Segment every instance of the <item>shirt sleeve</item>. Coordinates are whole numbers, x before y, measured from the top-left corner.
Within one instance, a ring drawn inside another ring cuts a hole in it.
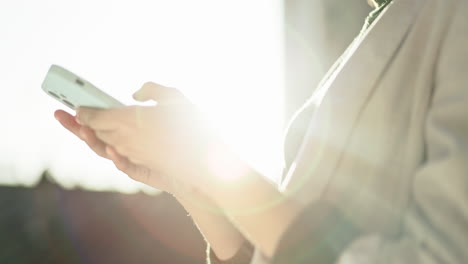
[[[329,204],[322,201],[309,205],[295,220],[290,226],[283,236],[274,255],[270,261],[273,264],[298,264],[319,263],[323,264],[335,262],[342,252],[360,233],[358,229],[349,221],[345,217],[340,211]]]
[[[337,263],[342,264],[419,264],[466,263],[468,258],[468,46],[468,1],[458,1],[457,12],[453,17],[446,36],[442,44],[435,73],[431,105],[425,123],[425,138],[426,160],[415,172],[411,189],[413,200],[402,220],[402,232],[394,238],[377,234],[362,234],[351,225],[337,209],[329,208],[324,204],[313,204],[302,214],[285,234],[274,257],[269,261],[273,264]]]
[[[235,256],[234,255],[231,259],[222,261],[217,257],[211,248],[209,244],[207,246],[207,264],[249,264],[254,254],[254,249],[252,245],[247,241],[244,242],[244,243],[238,251]]]

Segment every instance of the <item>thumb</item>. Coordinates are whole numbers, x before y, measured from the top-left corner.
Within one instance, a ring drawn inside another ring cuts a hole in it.
[[[139,102],[143,102],[151,100],[155,101],[161,104],[165,104],[174,103],[181,100],[185,98],[181,92],[174,88],[167,87],[151,82],[147,82],[138,91],[133,94],[133,98]]]

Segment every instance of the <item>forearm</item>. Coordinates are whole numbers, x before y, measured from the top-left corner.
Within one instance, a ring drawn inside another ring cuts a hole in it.
[[[237,229],[227,218],[222,211],[218,208],[208,198],[199,196],[197,197],[178,197],[177,199],[184,207],[190,215],[207,242],[216,255],[221,260],[226,260],[232,258],[239,250],[245,242],[246,240],[242,234]]]
[[[231,177],[229,181],[223,180],[221,176],[213,175],[217,188],[207,188],[206,192],[210,193],[211,197],[229,216],[235,224],[244,234],[271,262],[276,264],[293,263],[334,263],[343,249],[358,235],[359,231],[345,217],[340,211],[325,201],[318,200],[305,207],[287,198],[262,176],[240,161],[237,165],[244,172],[235,179]]]
[[[207,195],[224,211],[239,230],[258,248],[267,256],[272,256],[283,234],[296,217],[301,211],[301,206],[293,201],[287,199],[279,192],[277,188],[236,156],[227,152],[224,158],[231,167],[236,169],[229,169],[221,172],[213,171],[209,172],[210,176],[209,184],[202,186],[202,191]],[[222,173],[227,172],[232,174],[233,171],[237,171],[239,175],[227,175]]]

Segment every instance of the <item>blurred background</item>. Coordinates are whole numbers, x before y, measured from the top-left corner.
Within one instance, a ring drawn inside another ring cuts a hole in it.
[[[133,193],[138,187],[124,175],[117,175],[113,165],[98,158],[58,125],[53,116],[53,110],[64,107],[50,98],[39,88],[50,65],[58,64],[76,73],[125,103],[132,104],[131,96],[145,81],[152,81],[180,89],[207,114],[228,142],[248,160],[272,177],[280,167],[280,156],[271,153],[279,153],[282,121],[282,78],[281,10],[279,1],[218,1],[212,0],[190,1],[186,0],[156,1],[139,0],[133,1],[78,1],[47,0],[41,1],[20,0],[4,3],[0,11],[0,33],[2,37],[0,53],[0,85],[6,93],[1,97],[0,116],[4,129],[1,144],[1,170],[9,173],[0,179],[3,184],[32,186],[37,182],[43,170],[48,169],[57,181],[66,188],[81,187],[96,190],[116,190]]]
[[[132,104],[131,94],[148,80],[179,89],[204,111],[221,135],[239,154],[267,177],[277,181],[282,169],[282,139],[284,126],[291,115],[312,93],[321,78],[359,31],[369,10],[365,0],[247,0],[230,1],[200,0],[69,1],[49,0],[38,1],[24,0],[8,1],[0,0],[0,85],[4,95],[0,97],[0,202],[2,209],[0,216],[0,263],[203,263],[205,244],[190,219],[171,197],[137,183],[117,171],[112,164],[98,157],[60,126],[53,117],[53,110],[64,107],[47,96],[39,87],[51,64],[59,64],[76,73],[125,103]]]

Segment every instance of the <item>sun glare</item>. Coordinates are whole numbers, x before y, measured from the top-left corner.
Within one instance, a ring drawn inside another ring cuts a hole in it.
[[[49,169],[58,182],[69,188],[77,186],[98,190],[117,190],[131,192],[141,189],[141,185],[135,183],[114,168],[111,163],[96,156],[83,144],[59,126],[53,118],[53,110],[63,107],[41,92],[40,85],[50,64],[56,64],[66,67],[127,104],[135,104],[131,96],[146,80],[178,88],[203,110],[229,145],[267,177],[276,178],[281,170],[282,94],[282,78],[281,1],[261,0],[219,1],[211,0],[129,1],[98,1],[84,0],[74,3],[55,0],[40,1],[10,1],[0,11],[0,33],[3,37],[0,46],[0,72],[7,73],[0,81],[8,95],[0,98],[0,118],[7,129],[1,142],[0,155],[5,157],[0,165],[6,171],[11,171],[11,178],[0,179],[3,184],[35,184],[42,170]]]

